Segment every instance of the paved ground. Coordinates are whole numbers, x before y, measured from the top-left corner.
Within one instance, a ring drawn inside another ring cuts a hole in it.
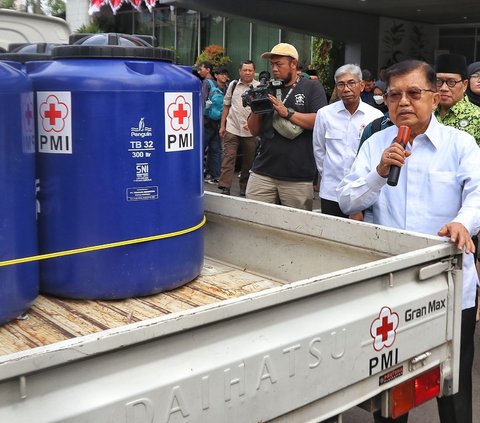
[[[239,188],[238,177],[233,178],[231,190],[231,195],[235,196],[239,196]],[[213,185],[205,183],[204,185],[205,191],[209,191],[213,192],[220,193],[220,191],[217,186],[218,185]],[[320,203],[318,195],[318,193],[315,193],[313,208],[315,211],[315,209],[319,210],[320,208]]]
[[[475,349],[477,353],[474,361],[473,380],[473,402],[474,406],[473,413],[473,423],[480,423],[480,403],[477,398],[480,398],[480,327],[476,330],[475,343]],[[431,401],[410,412],[409,423],[440,423],[437,411],[436,401]],[[374,423],[371,414],[359,408],[356,408],[351,410],[343,415],[343,423]],[[231,190],[232,195],[239,196],[238,178],[234,178],[233,184]],[[220,192],[216,185],[205,184],[205,191]],[[317,192],[314,201],[314,209],[320,209],[318,194]]]

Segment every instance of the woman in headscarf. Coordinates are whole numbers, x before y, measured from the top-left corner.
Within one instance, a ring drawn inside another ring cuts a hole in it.
[[[385,115],[388,110],[388,108],[386,105],[384,101],[384,97],[386,90],[386,86],[385,82],[381,81],[376,81],[374,85],[373,94],[373,98],[374,102],[373,106],[383,112]]]
[[[467,88],[466,93],[470,101],[476,105],[480,107],[480,62],[474,62],[468,66],[467,71],[467,75],[469,79],[469,83]]]

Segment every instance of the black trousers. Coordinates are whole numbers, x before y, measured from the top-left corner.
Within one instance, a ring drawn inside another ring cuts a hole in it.
[[[472,423],[472,370],[474,354],[474,336],[476,321],[476,314],[477,306],[462,311],[461,334],[460,359],[459,380],[459,389],[458,393],[452,396],[448,396],[437,398],[438,410],[441,423]],[[375,423],[385,423],[389,422],[404,423],[408,422],[408,414],[395,419],[381,417],[380,412],[375,412],[374,417]]]
[[[339,217],[348,218],[348,215],[345,215],[341,210],[339,206],[338,202],[333,201],[321,198],[320,197],[321,206],[321,210],[322,214],[325,214]]]

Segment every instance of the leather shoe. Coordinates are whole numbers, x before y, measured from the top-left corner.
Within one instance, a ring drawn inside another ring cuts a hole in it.
[[[224,187],[219,187],[221,190],[221,194],[226,195],[230,195],[230,188]]]

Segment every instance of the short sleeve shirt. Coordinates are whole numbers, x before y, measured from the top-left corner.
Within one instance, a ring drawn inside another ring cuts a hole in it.
[[[226,125],[226,130],[230,133],[242,137],[252,137],[251,133],[248,128],[247,123],[248,116],[250,115],[251,111],[250,107],[244,107],[242,101],[242,94],[249,89],[251,84],[254,87],[258,86],[259,82],[260,81],[254,80],[250,84],[246,84],[239,80],[235,85],[233,80],[228,88],[224,98],[224,105],[231,106],[227,116]]]
[[[464,97],[449,109],[445,116],[442,118],[438,110],[435,113],[437,120],[445,125],[450,126],[465,131],[474,137],[478,145],[480,146],[480,107],[470,102],[467,96]]]

